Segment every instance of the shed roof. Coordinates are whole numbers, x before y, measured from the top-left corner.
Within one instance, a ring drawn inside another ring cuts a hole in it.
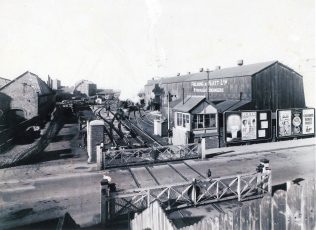
[[[229,110],[229,111],[233,111],[242,107],[252,102],[249,100],[226,100],[222,102],[215,105],[219,113],[222,113]]]
[[[204,98],[206,97],[201,97],[191,96],[193,97],[188,97],[185,99],[184,100],[184,104],[182,101],[175,106],[174,106],[173,110],[175,110],[181,112],[190,112],[192,110],[199,104],[206,99]]]
[[[226,78],[236,77],[241,76],[251,76],[255,74],[276,63],[278,62],[276,61],[267,61],[269,62],[264,62],[258,63],[239,66],[232,67],[215,70],[209,72],[209,79]],[[174,77],[162,78],[158,80],[149,80],[146,85],[151,85],[157,83],[165,84],[172,83],[187,81],[195,81],[208,79],[207,78],[208,73],[205,70],[204,72],[200,72],[196,73],[183,75]]]

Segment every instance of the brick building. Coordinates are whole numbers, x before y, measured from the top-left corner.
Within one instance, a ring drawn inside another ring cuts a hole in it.
[[[27,71],[15,79],[0,88],[0,110],[2,111],[3,115],[7,114],[7,118],[12,113],[19,116],[24,119],[30,119],[37,116],[44,118],[47,114],[54,104],[54,95],[52,91],[45,82],[40,79],[36,74]]]

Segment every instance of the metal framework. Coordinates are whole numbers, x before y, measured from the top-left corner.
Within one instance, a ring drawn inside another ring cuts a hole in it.
[[[170,161],[176,160],[189,159],[200,158],[201,154],[198,149],[198,144],[190,144],[186,145],[182,145],[174,146],[175,145],[168,146],[164,146],[144,148],[130,149],[112,150],[108,150],[104,152],[102,150],[101,157],[101,163],[102,169],[114,167],[134,165],[142,164],[146,164]]]
[[[111,192],[108,197],[103,197],[105,206],[100,207],[107,209],[107,212],[100,212],[109,214],[105,219],[112,219],[123,215],[142,211],[148,207],[153,202],[158,201],[162,208],[166,210],[178,209],[185,207],[195,206],[228,200],[237,199],[240,201],[261,197],[265,194],[271,192],[271,172],[263,173],[244,174],[232,176],[199,180],[194,180],[191,182],[178,183],[170,185],[160,185],[148,188],[139,188],[122,192]]]

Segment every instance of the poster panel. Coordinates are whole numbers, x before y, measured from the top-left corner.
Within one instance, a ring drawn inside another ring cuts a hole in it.
[[[292,112],[291,125],[292,123],[292,135],[301,135],[302,133],[302,110],[300,109],[293,109]]]
[[[315,133],[315,110],[313,109],[304,109],[302,112],[302,133],[306,135],[313,134]]]
[[[241,133],[242,136],[241,137],[242,140],[255,140],[257,137],[257,113],[255,112],[242,112],[241,115],[242,122]]]
[[[291,110],[281,110],[283,111],[278,111],[278,136],[283,137],[292,135],[291,134]]]
[[[241,117],[240,113],[231,113],[233,114],[228,114],[226,120],[226,142],[233,142],[240,141],[241,139]]]

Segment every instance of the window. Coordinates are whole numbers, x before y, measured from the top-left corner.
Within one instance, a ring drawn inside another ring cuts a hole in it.
[[[177,126],[182,126],[182,114],[181,113],[177,113]]]
[[[179,111],[176,115],[177,121],[177,126],[179,126],[186,127],[186,123],[190,123],[190,116],[189,114],[179,113]]]
[[[195,129],[208,128],[216,128],[216,114],[195,114],[193,117],[193,126],[191,126]]]

